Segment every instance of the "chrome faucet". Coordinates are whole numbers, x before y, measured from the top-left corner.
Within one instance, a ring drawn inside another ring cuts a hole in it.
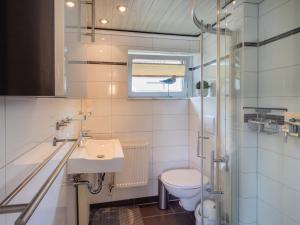
[[[62,120],[55,123],[57,124],[54,126],[56,126],[56,130],[60,130],[61,127],[66,127],[67,125],[65,121]]]
[[[79,145],[80,147],[84,147],[87,141],[87,139],[91,139],[93,137],[87,133],[90,131],[86,130],[82,130],[81,132],[80,130],[80,136],[81,140]]]

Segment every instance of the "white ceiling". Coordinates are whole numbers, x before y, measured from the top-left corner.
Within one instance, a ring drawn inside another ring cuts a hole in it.
[[[191,4],[192,0],[96,0],[96,28],[131,31],[172,34],[187,35],[199,35],[200,31],[194,24],[191,15]],[[216,4],[217,0],[196,0],[197,3],[196,12],[198,19],[211,24],[216,23]],[[87,21],[87,26],[91,27],[91,10],[86,8],[87,15],[83,15],[83,21]],[[120,13],[116,8],[120,5],[124,5],[128,7],[128,10],[124,13]],[[257,4],[264,0],[236,0],[239,2],[245,2]],[[76,19],[71,17],[67,19],[69,25],[76,25]],[[110,22],[106,24],[100,23],[100,19],[106,19]],[[221,0],[221,6],[224,6],[226,2],[230,2],[232,0]]]
[[[96,27],[98,28],[146,32],[163,33],[187,35],[199,35],[199,29],[194,24],[191,15],[191,0],[96,0]],[[199,19],[203,19],[207,23],[214,23],[216,20],[216,0],[197,0],[197,7],[196,12]],[[120,13],[116,7],[120,5],[126,5],[129,9],[124,13]],[[104,25],[98,21],[103,18],[108,19],[109,23]],[[89,19],[88,25],[91,24]]]

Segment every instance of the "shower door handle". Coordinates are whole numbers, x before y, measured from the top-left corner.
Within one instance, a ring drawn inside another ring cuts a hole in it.
[[[197,141],[197,157],[201,158],[206,159],[206,157],[202,155],[203,151],[203,149],[202,149],[201,150],[201,155],[200,152],[200,148],[199,150],[200,146],[200,140],[201,138],[203,142],[203,140],[207,140],[210,138],[208,137],[202,136],[201,137],[200,132],[198,132]],[[202,147],[201,145],[201,149]]]
[[[207,188],[207,190],[209,193],[218,195],[220,194],[224,194],[224,191],[220,190],[219,186],[217,191],[216,189],[215,191],[215,164],[224,163],[226,164],[226,171],[228,171],[228,163],[229,159],[227,155],[224,157],[219,158],[215,158],[215,151],[211,151],[211,160],[210,183],[210,188]]]
[[[215,179],[215,162],[214,164],[215,158],[215,151],[211,151],[211,163],[210,167],[211,165],[210,172],[210,188],[207,189],[208,192],[212,193],[216,190],[214,189],[215,187],[214,181]]]

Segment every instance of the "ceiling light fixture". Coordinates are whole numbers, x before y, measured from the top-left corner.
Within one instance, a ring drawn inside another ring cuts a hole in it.
[[[123,5],[119,5],[121,6],[117,6],[117,9],[122,13],[127,11],[127,7]]]
[[[100,19],[100,22],[103,24],[108,24],[110,22],[106,19]]]
[[[66,1],[66,3],[65,3],[67,7],[73,8],[75,5],[76,4],[72,1]]]
[[[236,3],[236,1],[231,2],[233,3],[234,6]]]

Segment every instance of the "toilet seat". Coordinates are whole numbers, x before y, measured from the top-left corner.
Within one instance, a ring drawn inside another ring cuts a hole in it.
[[[198,170],[194,169],[173,169],[175,170],[170,170],[165,172],[161,175],[161,179],[163,183],[167,184],[175,188],[188,189],[196,189],[201,187],[201,174]],[[203,176],[204,185],[207,185],[209,181],[207,177]]]

